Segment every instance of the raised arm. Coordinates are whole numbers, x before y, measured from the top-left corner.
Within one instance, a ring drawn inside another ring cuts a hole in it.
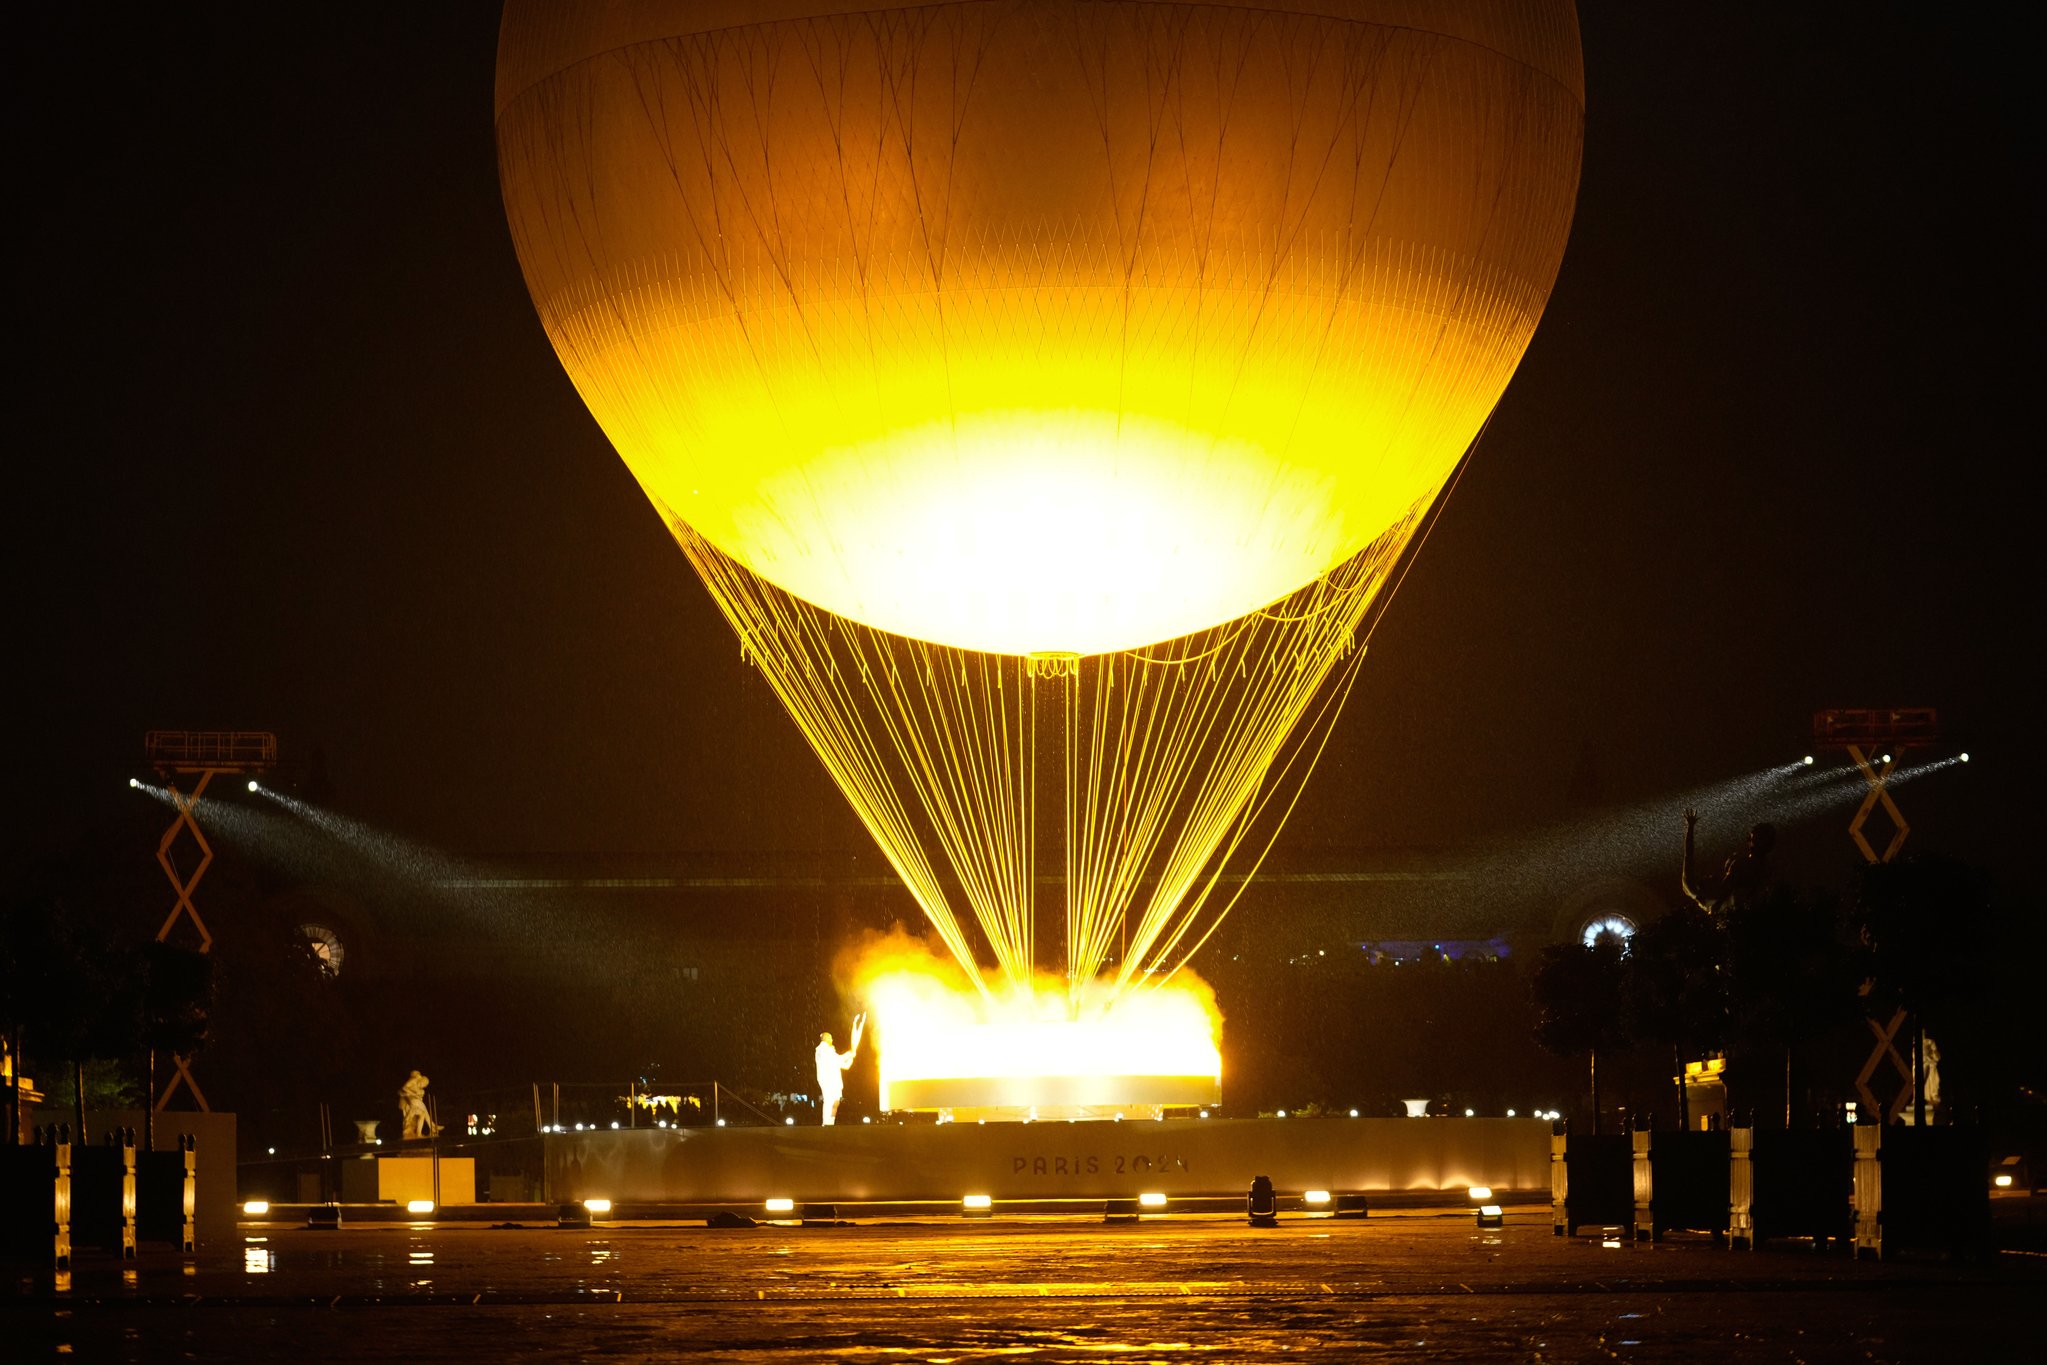
[[[1697,820],[1696,810],[1687,808],[1684,813],[1685,826],[1680,878],[1680,888],[1685,897],[1704,910],[1712,910],[1712,903],[1701,895],[1695,884],[1695,828]]]

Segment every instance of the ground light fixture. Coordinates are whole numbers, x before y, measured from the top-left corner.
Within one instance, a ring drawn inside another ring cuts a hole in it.
[[[795,1211],[795,1200],[785,1197],[773,1197],[764,1201],[764,1209],[771,1214],[788,1214]]]
[[[247,1216],[261,1216],[269,1214],[270,1206],[267,1200],[258,1199],[246,1201],[243,1206],[243,1213]],[[2008,1176],[2006,1180],[2008,1184]]]
[[[414,1199],[407,1202],[407,1210],[408,1214],[421,1215],[432,1214],[435,1210],[435,1203],[430,1199]]]
[[[1993,1184],[1996,1188],[2003,1189],[2011,1188],[2014,1183],[2013,1175],[2006,1173],[2000,1173],[1993,1178]]]
[[[1167,1196],[1161,1192],[1141,1192],[1138,1197],[1139,1208],[1150,1210],[1161,1210],[1167,1205]]]
[[[246,785],[247,792],[254,793],[260,791],[260,783],[254,779],[250,779]]]
[[[582,1201],[584,1207],[592,1216],[607,1215],[612,1212],[612,1201],[607,1198],[591,1198]]]
[[[1468,1186],[1467,1194],[1469,1199],[1475,1203],[1485,1203],[1491,1201],[1493,1197],[1493,1191],[1490,1186],[1480,1185]]]
[[[1247,1199],[1247,1215],[1249,1224],[1255,1228],[1277,1228],[1277,1201],[1270,1177],[1259,1175],[1252,1180]]]
[[[969,1194],[962,1197],[961,1205],[963,1217],[984,1219],[992,1216],[992,1197],[986,1194]]]
[[[1503,1207],[1497,1204],[1489,1203],[1480,1206],[1477,1212],[1477,1226],[1484,1228],[1500,1228],[1503,1224]]]
[[[1332,1198],[1330,1191],[1319,1189],[1312,1189],[1304,1192],[1302,1198],[1304,1204],[1312,1208],[1325,1208],[1331,1204]]]
[[[140,789],[142,785],[141,781],[136,778],[132,777],[128,779],[128,786],[132,789]]]

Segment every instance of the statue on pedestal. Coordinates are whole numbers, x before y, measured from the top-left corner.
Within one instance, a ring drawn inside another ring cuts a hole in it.
[[[425,1092],[431,1080],[414,1068],[398,1092],[402,1124],[402,1139],[409,1140],[433,1137],[440,1129],[432,1121],[425,1103]]]

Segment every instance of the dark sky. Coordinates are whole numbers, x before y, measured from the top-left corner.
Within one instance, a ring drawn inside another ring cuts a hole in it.
[[[51,7],[60,17],[15,18],[7,59],[16,222],[9,649],[15,682],[9,862],[64,852],[107,822],[159,823],[123,787],[149,727],[273,728],[291,761],[322,750],[342,809],[421,843],[474,852],[852,849],[864,840],[561,373],[526,297],[498,203],[490,117],[496,7],[446,1],[306,11],[297,6]],[[2021,137],[2017,37],[1947,5],[1641,5],[1587,9],[1588,135],[1576,228],[1550,308],[1483,445],[1375,638],[1357,693],[1284,847],[1336,851],[1483,841],[1545,819],[1589,770],[1605,800],[1629,801],[1797,756],[1820,705],[1937,705],[1978,761],[1901,793],[1918,842],[2015,870],[2038,822],[2019,775],[2036,751],[2038,572],[2019,487],[2038,443],[2021,412],[2035,380],[2038,151]],[[1845,859],[1847,840],[1832,826],[1810,836]]]

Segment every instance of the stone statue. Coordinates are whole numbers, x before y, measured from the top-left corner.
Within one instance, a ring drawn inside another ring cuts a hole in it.
[[[433,1137],[440,1129],[430,1118],[425,1101],[425,1092],[431,1080],[414,1068],[398,1093],[402,1124],[402,1138],[408,1140]]]
[[[866,1015],[862,1012],[854,1017],[851,1049],[844,1053],[836,1052],[833,1035],[829,1032],[823,1032],[814,1054],[822,1114],[822,1125],[834,1126],[837,1112],[843,1096],[843,1072],[850,1068],[857,1054],[863,1035]]]
[[[1697,813],[1688,808],[1684,813],[1685,829],[1681,875],[1681,887],[1685,896],[1709,914],[1723,913],[1751,900],[1759,893],[1767,879],[1767,857],[1774,845],[1776,833],[1773,825],[1766,822],[1751,826],[1744,849],[1728,857],[1717,876],[1701,876],[1695,868],[1694,839]]]
[[[1920,1037],[1920,1082],[1926,1123],[1933,1124],[1941,1122],[1944,1116],[1942,1112],[1942,1082],[1939,1069],[1941,1057],[1940,1051],[1931,1035],[1922,1033]],[[1907,1123],[1917,1122],[1917,1106],[1907,1104],[1903,1116]]]

